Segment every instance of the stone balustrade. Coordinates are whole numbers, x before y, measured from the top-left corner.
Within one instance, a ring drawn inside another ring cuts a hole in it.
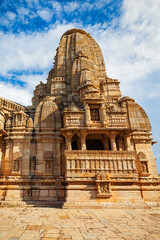
[[[126,127],[127,124],[125,116],[119,116],[113,117],[114,116],[110,117],[106,120],[108,121],[108,126],[111,127],[116,127],[114,126],[121,127]]]
[[[5,98],[0,97],[0,107],[4,109],[3,110],[8,112],[17,111],[24,111],[25,109],[25,107],[15,103],[9,100],[3,99]]]
[[[65,152],[66,166],[67,173],[66,174],[67,177],[81,177],[83,176],[92,177],[96,174],[101,171],[104,171],[111,174],[135,174],[136,172],[135,159],[135,155],[134,151],[99,151],[87,150],[83,151],[79,150],[71,150],[73,151],[66,150]]]

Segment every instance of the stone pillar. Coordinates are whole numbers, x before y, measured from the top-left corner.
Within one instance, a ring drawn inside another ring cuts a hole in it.
[[[44,173],[45,172],[45,168],[43,158],[44,157],[43,154],[43,140],[39,140],[41,139],[39,137],[37,140],[37,148],[36,163],[36,175],[40,175]]]
[[[22,175],[29,175],[30,163],[30,138],[29,140],[25,140],[22,144],[23,144],[22,146],[23,154],[21,171]]]
[[[13,156],[13,143],[11,139],[7,139],[6,142],[6,149],[4,163],[3,170],[4,168],[4,175],[11,175],[12,169],[12,164],[13,160],[12,162]]]
[[[133,151],[134,149],[132,142],[131,144],[131,139],[130,135],[125,135],[125,144],[126,150]]]
[[[85,107],[85,122],[86,126],[90,126],[91,121],[90,112],[90,108],[88,104],[86,102]]]
[[[104,150],[109,150],[109,138],[106,134],[104,137]]]
[[[111,149],[112,151],[116,151],[117,150],[115,138],[116,138],[116,134],[112,133],[114,134],[110,134],[109,136],[111,144]]]
[[[72,146],[71,141],[73,134],[72,132],[66,132],[65,134],[66,146],[66,150],[72,150]]]
[[[123,141],[122,143],[123,139],[124,138],[119,138],[117,141],[118,145],[118,149],[116,149],[120,151],[124,150],[123,147]]]
[[[81,137],[81,150],[86,150],[86,136],[88,135],[87,131],[81,131],[79,134],[80,139]]]
[[[54,148],[55,152],[55,160],[53,168],[54,170],[54,175],[56,176],[60,176],[61,174],[61,158],[60,160],[61,156],[60,150],[61,138],[58,136],[56,136],[54,146],[55,144],[55,150]]]
[[[100,109],[101,115],[101,121],[104,126],[107,124],[107,119],[106,112],[106,108],[104,103],[103,102]]]

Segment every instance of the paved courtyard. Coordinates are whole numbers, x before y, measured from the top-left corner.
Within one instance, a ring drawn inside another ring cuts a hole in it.
[[[156,240],[160,240],[160,208],[144,209],[64,209],[20,207],[5,207],[0,209],[0,240],[66,240],[95,240],[93,239],[104,240],[108,239],[119,240],[141,239],[150,240],[154,239]]]

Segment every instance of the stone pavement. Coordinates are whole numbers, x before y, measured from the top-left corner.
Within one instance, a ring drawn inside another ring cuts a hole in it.
[[[24,207],[0,207],[0,240],[96,240],[94,239],[103,240],[109,239],[112,240],[138,240],[142,239],[149,240],[160,240],[160,208],[144,209],[78,209],[65,209]]]

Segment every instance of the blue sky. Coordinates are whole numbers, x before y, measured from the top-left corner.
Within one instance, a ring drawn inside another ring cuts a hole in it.
[[[75,27],[84,29],[91,34],[101,47],[105,61],[107,75],[112,78],[117,78],[121,83],[122,96],[130,96],[144,108],[150,119],[153,130],[153,137],[158,143],[154,145],[154,151],[157,162],[158,170],[160,173],[160,114],[159,110],[160,102],[160,31],[159,23],[160,9],[160,0],[113,0],[71,1],[58,1],[50,0],[46,1],[34,0],[21,0],[17,1],[5,0],[0,0],[0,96],[17,102],[26,106],[31,104],[31,100],[34,88],[40,81],[46,82],[48,72],[52,67],[55,54],[62,34],[67,30]]]

